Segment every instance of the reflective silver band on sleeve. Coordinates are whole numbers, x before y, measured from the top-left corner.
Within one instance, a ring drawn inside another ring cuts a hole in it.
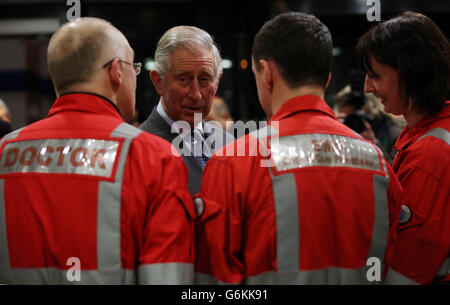
[[[270,271],[253,276],[249,276],[246,281],[246,284],[251,285],[323,285],[327,284],[336,285],[355,285],[368,284],[366,276],[366,268],[350,269],[334,267],[328,267],[328,268],[317,270],[302,271],[283,273]]]
[[[418,139],[417,141],[419,141],[426,137],[431,136],[441,140],[450,145],[450,132],[442,128],[434,128],[429,131]]]
[[[80,270],[80,281],[75,280],[71,281],[68,280],[68,274],[70,271],[52,267],[46,268],[0,268],[0,284],[19,284],[26,285],[47,284],[70,285],[112,285],[122,284],[131,285],[137,283],[135,270],[127,269],[123,269],[111,271],[107,270],[100,271],[96,270]],[[116,280],[120,278],[120,283]]]
[[[386,278],[384,284],[389,285],[420,285],[420,284],[405,276],[391,268],[389,270]]]
[[[220,281],[214,277],[213,276],[198,272],[195,272],[194,275],[194,284],[197,285],[237,285],[241,284],[241,282],[231,283]]]
[[[142,131],[126,123],[122,123],[111,133],[111,137],[125,138],[120,154],[114,182],[100,181],[98,191],[98,202],[97,241],[97,254],[98,270],[119,270],[121,267],[121,249],[120,238],[121,230],[120,225],[121,199],[123,180],[125,165],[128,155],[128,151],[132,140],[139,135]],[[122,279],[117,279],[118,283]]]
[[[138,271],[138,283],[146,285],[192,285],[194,282],[194,277],[193,264],[187,263],[155,263],[153,264],[148,264],[140,265]]]

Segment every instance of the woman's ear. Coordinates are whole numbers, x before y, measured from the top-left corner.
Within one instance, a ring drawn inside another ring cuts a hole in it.
[[[163,96],[164,94],[164,87],[163,80],[159,73],[155,70],[151,70],[150,73],[150,77],[155,88],[157,92],[160,96]]]

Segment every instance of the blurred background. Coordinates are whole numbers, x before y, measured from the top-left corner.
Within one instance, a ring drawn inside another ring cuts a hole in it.
[[[326,95],[327,102],[333,107],[336,94],[349,83],[354,90],[361,90],[364,76],[356,70],[352,61],[352,52],[358,38],[377,22],[369,22],[365,13],[374,5],[369,5],[367,0],[173,0],[94,0],[81,0],[81,17],[99,17],[109,21],[125,34],[135,51],[136,61],[143,62],[144,70],[138,77],[136,104],[139,115],[136,121],[143,121],[157,103],[159,99],[149,77],[149,72],[152,68],[154,50],[159,39],[166,30],[177,25],[193,25],[208,31],[215,39],[220,47],[224,61],[224,73],[218,92],[228,107],[233,120],[266,120],[257,98],[257,94],[251,67],[251,47],[254,35],[267,20],[280,13],[293,10],[314,14],[326,24],[333,35],[334,52],[333,78]],[[0,96],[9,108],[12,128],[17,129],[46,116],[55,96],[47,71],[46,52],[50,36],[59,26],[67,21],[66,13],[71,7],[66,0],[0,0]],[[449,38],[450,31],[450,0],[381,0],[381,20],[385,20],[406,10],[413,10],[424,13],[435,21]]]

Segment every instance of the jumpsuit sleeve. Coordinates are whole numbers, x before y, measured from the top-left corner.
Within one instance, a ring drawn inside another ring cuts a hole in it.
[[[450,219],[449,190],[441,181],[426,171],[419,168],[415,168],[409,172],[408,176],[403,179],[402,184],[405,191],[404,196],[404,203],[411,212],[411,217],[407,222],[398,225],[397,239],[394,246],[391,267],[388,276],[388,283],[398,284],[431,284],[450,252]]]
[[[147,174],[152,176],[152,184],[146,186],[148,191],[148,204],[145,217],[142,251],[140,250],[138,280],[139,284],[193,284],[194,236],[194,225],[193,221],[195,216],[193,202],[187,188],[187,169],[181,157],[172,155],[164,155],[159,159],[154,160],[153,167]]]
[[[241,197],[236,187],[238,178],[233,169],[231,162],[224,158],[213,157],[208,163],[204,171],[200,195],[203,201],[205,206],[203,215],[197,219],[196,226],[196,247],[195,280],[195,284],[215,284],[219,283],[234,284],[238,284],[242,282],[244,278],[244,271],[243,256],[241,247],[242,243],[242,220]]]

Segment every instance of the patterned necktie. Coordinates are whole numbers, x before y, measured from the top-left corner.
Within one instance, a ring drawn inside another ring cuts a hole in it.
[[[191,140],[192,146],[191,144],[193,154],[195,158],[198,162],[200,166],[204,169],[208,160],[209,160],[209,156],[205,154],[203,147],[203,135],[200,130],[196,129],[194,129],[191,134]]]

